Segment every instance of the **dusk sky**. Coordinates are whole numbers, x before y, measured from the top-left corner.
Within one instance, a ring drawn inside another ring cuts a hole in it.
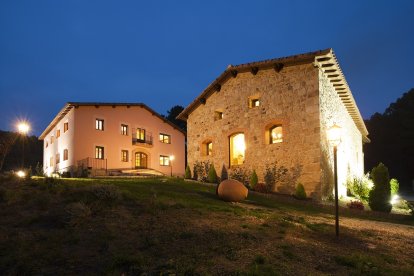
[[[414,86],[414,1],[196,1],[58,1],[31,1],[1,0],[0,8],[0,130],[12,130],[17,118],[27,118],[33,126],[32,134],[39,135],[67,101],[118,102],[143,102],[162,114],[175,105],[187,106],[204,88],[224,71],[228,64],[237,64],[292,55],[327,48],[333,48],[363,117],[368,119],[374,112],[383,112],[386,107]]]

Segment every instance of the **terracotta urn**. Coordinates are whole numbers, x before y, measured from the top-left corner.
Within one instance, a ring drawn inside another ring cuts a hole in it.
[[[236,180],[232,179],[228,179],[223,181],[218,185],[217,192],[219,198],[225,201],[234,202],[238,202],[245,199],[247,197],[248,193],[248,189],[240,182]]]

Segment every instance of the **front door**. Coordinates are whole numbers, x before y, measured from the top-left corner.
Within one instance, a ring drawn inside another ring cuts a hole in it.
[[[141,152],[136,152],[135,155],[135,168],[147,168],[147,155],[145,153]]]

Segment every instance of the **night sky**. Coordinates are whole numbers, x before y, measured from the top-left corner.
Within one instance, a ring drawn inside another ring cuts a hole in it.
[[[120,102],[143,102],[162,114],[175,105],[187,105],[230,64],[237,64],[297,54],[327,48],[333,48],[358,105],[363,117],[368,119],[374,112],[383,112],[386,107],[414,86],[414,1],[222,1],[110,1],[64,0],[38,1],[0,0],[0,130],[12,130],[17,119],[26,117],[33,126],[32,134],[39,135],[67,101]]]

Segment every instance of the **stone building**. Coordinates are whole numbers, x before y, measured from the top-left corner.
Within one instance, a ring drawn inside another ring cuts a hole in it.
[[[223,164],[231,171],[238,167],[249,173],[254,169],[258,174],[259,182],[264,182],[264,174],[267,167],[277,162],[277,166],[288,168],[291,175],[296,170],[298,178],[291,177],[295,183],[279,183],[275,190],[284,193],[291,193],[298,182],[305,186],[307,194],[317,199],[331,195],[333,190],[333,150],[327,139],[327,129],[335,124],[342,127],[342,138],[338,150],[338,176],[340,196],[346,194],[345,182],[348,177],[360,176],[364,173],[362,144],[369,141],[366,127],[347,83],[332,49],[319,51],[286,57],[238,65],[231,65],[198,96],[178,117],[187,121],[187,131],[188,163],[191,169],[197,161],[212,161],[219,175]]]

